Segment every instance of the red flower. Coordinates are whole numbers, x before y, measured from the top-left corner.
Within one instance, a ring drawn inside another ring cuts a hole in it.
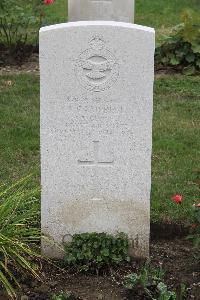
[[[43,1],[45,5],[49,5],[53,4],[55,0],[45,0]]]
[[[178,194],[176,196],[175,194],[172,198],[172,200],[176,202],[177,203],[181,203],[183,200],[183,196]]]

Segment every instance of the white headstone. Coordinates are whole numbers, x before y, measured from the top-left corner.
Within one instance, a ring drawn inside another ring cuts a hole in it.
[[[68,21],[93,21],[98,20],[111,21],[130,22],[130,23],[134,22],[134,0],[68,0]]]
[[[40,34],[41,105],[41,162],[42,184],[42,230],[60,245],[75,233],[92,232],[105,232],[113,234],[120,232],[126,233],[132,242],[132,255],[148,256],[149,246],[151,167],[152,131],[152,109],[154,66],[154,30],[150,28],[126,23],[97,22],[77,22],[50,26],[41,29]],[[44,253],[51,256],[61,256],[58,246],[44,243],[43,248]]]

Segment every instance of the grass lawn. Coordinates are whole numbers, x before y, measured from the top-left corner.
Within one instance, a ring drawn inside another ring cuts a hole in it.
[[[136,18],[135,23],[144,25],[152,27],[159,29],[163,27],[170,27],[176,25],[181,22],[180,17],[183,11],[187,9],[191,9],[196,12],[197,16],[200,12],[200,4],[199,0],[150,0],[152,1],[146,0],[135,0],[136,4],[136,8],[135,13]]]
[[[200,117],[200,77],[186,77],[181,75],[176,77],[172,76],[164,77],[156,80],[155,84],[154,107],[153,140],[152,178],[152,220],[156,221],[163,220],[169,222],[172,220],[184,222],[190,220],[190,207],[195,201],[199,199],[200,185]],[[184,195],[184,201],[182,206],[178,205],[170,201],[172,194],[180,194]]]
[[[199,199],[200,175],[200,138],[200,122],[199,118],[200,106],[200,77],[170,76],[159,77],[155,82],[154,109],[152,176],[152,221],[179,222],[191,222],[191,217],[190,208],[194,201]],[[39,77],[36,75],[25,75],[12,75],[0,77],[0,92],[1,96],[0,109],[0,149],[1,153],[0,160],[0,182],[10,182],[32,172],[36,172],[34,184],[38,184],[40,175],[39,165]],[[184,200],[183,205],[176,205],[171,199],[172,195],[178,193],[184,195]]]
[[[188,9],[193,11],[198,18],[200,14],[200,5],[199,0],[139,0],[135,0],[135,23],[143,25],[152,27],[156,29],[156,41],[159,41],[163,34],[169,34],[172,27],[180,23],[181,23],[181,14]],[[67,0],[56,0],[54,4],[49,6],[45,7],[45,12],[46,16],[44,26],[46,25],[66,22],[68,13],[67,10]]]
[[[39,77],[30,75],[28,76],[23,75],[17,76],[0,77],[0,154],[0,182],[9,181],[18,179],[24,175],[33,172],[38,171],[39,161]]]
[[[159,29],[163,27],[170,27],[179,23],[180,21],[180,16],[182,12],[186,9],[190,9],[194,10],[197,14],[200,13],[200,7],[199,0],[139,0],[135,0],[135,23],[153,27]],[[50,24],[66,22],[67,18],[67,0],[56,0],[54,4],[45,8],[47,19],[47,23]]]

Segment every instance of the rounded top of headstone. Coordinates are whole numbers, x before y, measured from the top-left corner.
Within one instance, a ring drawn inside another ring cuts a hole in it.
[[[75,22],[63,23],[47,26],[40,28],[40,33],[52,30],[56,30],[60,29],[78,27],[100,26],[120,27],[122,28],[133,29],[146,32],[155,33],[155,32],[154,28],[149,27],[141,25],[134,24],[122,22],[108,21],[78,21],[80,22]]]

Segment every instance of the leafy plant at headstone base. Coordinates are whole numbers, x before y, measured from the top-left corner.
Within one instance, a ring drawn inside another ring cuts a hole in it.
[[[163,36],[161,44],[156,47],[155,58],[156,66],[159,67],[160,65],[173,67],[181,71],[185,74],[191,75],[200,72],[200,18],[196,19],[191,12],[186,11],[182,16],[183,23],[180,24],[173,28],[171,34],[168,36]]]
[[[173,300],[177,299],[176,294],[176,292],[169,290],[166,284],[163,282],[165,273],[162,268],[154,269],[150,267],[147,263],[140,271],[137,275],[137,273],[132,273],[130,274],[125,277],[124,286],[127,290],[127,294],[128,298],[133,299],[138,296],[143,297],[144,299],[167,300]]]
[[[83,233],[81,234],[76,234],[72,236],[72,241],[64,245],[65,254],[64,258],[64,262],[68,265],[77,267],[81,271],[94,271],[98,272],[103,269],[118,265],[124,262],[130,261],[130,256],[129,258],[128,251],[129,245],[127,236],[123,233],[119,233],[116,237],[106,233]]]
[[[20,56],[24,56],[29,49],[24,49],[28,44],[35,45],[38,43],[38,33],[41,26],[44,15],[43,8],[46,3],[41,0],[21,0],[17,1],[13,0],[1,0],[0,7],[0,45],[5,47],[8,51],[8,55],[10,56],[15,54],[17,50],[23,52]]]
[[[39,203],[38,199],[39,193],[38,189],[26,189],[29,181],[29,177],[26,177],[15,184],[7,188],[3,186],[0,189],[0,284],[7,292],[11,299],[16,299],[15,286],[20,287],[20,284],[17,278],[23,278],[30,275],[35,278],[40,279],[38,267],[34,260],[36,261],[40,256],[37,252],[37,244],[40,240],[40,232],[38,224],[39,220]]]

